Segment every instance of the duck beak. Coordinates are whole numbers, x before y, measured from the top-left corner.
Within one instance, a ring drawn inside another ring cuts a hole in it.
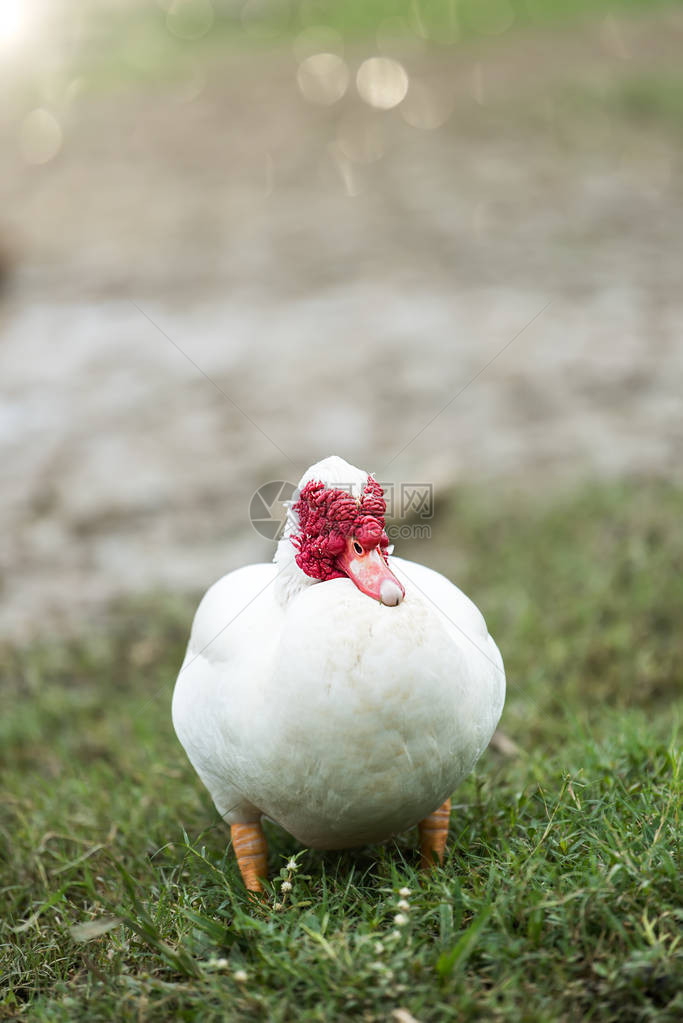
[[[362,546],[353,538],[348,538],[345,549],[337,558],[340,568],[357,587],[360,591],[387,606],[397,606],[405,597],[405,589],[389,568],[385,559],[378,547],[359,553],[357,549]]]

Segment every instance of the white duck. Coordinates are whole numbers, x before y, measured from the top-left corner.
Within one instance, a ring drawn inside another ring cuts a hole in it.
[[[312,466],[301,479],[273,564],[254,564],[227,574],[207,591],[198,609],[173,698],[173,721],[179,740],[228,824],[245,885],[258,892],[267,867],[267,849],[260,821],[265,814],[306,845],[322,849],[337,849],[384,840],[419,823],[423,867],[442,860],[450,813],[450,794],[470,771],[492,737],[504,706],[505,680],[502,658],[477,607],[445,577],[420,564],[387,556],[383,495],[375,479],[334,455]]]

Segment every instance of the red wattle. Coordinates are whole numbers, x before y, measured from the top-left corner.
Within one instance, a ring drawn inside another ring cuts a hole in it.
[[[327,488],[322,482],[312,481],[306,484],[293,508],[299,519],[299,533],[291,538],[297,550],[295,557],[297,565],[309,576],[322,581],[345,576],[338,568],[336,559],[344,549],[348,537],[353,536],[367,551],[377,546],[385,557],[389,542],[385,529],[386,505],[381,486],[370,476],[358,501],[347,492],[336,488]]]

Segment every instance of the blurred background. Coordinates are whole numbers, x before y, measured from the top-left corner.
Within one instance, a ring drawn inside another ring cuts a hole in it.
[[[0,596],[0,636],[20,637],[96,616],[112,597],[156,589],[200,590],[225,571],[272,552],[248,522],[250,495],[267,480],[297,480],[310,463],[333,451],[377,474],[382,481],[434,482],[437,495],[472,482],[495,503],[510,487],[539,495],[594,478],[680,478],[683,303],[680,242],[683,237],[683,4],[629,0],[124,0],[4,0],[0,6]]]

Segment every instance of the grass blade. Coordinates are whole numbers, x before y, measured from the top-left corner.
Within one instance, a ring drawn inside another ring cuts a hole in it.
[[[462,967],[473,950],[480,934],[492,913],[492,905],[488,904],[473,920],[467,929],[458,940],[452,949],[441,954],[436,965],[437,972],[443,980],[455,970]]]

